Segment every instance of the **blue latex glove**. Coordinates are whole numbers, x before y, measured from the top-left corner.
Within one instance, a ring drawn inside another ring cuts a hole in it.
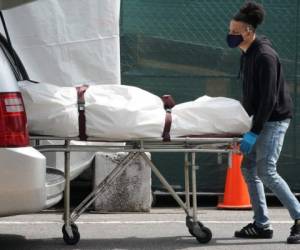
[[[240,149],[243,154],[249,154],[251,151],[253,147],[256,142],[258,135],[250,131],[246,133],[245,133],[242,140],[240,144]]]

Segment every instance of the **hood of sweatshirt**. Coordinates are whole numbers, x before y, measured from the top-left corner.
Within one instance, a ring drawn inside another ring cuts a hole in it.
[[[259,47],[267,45],[267,46],[271,47],[272,45],[271,41],[266,37],[264,36],[257,36],[254,41],[247,50],[244,54],[247,55],[249,54],[254,50]]]

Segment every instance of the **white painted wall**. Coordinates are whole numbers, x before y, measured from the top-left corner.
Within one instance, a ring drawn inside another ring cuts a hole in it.
[[[85,84],[93,85],[96,84],[120,84],[120,57],[119,34],[119,22],[120,0],[41,0],[26,4],[7,10],[3,11],[7,26],[14,46],[25,66],[31,79],[40,82],[46,82],[62,86],[71,86]]]

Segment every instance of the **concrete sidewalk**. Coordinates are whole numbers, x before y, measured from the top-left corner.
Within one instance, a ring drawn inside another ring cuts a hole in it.
[[[233,238],[233,232],[242,227],[252,220],[252,211],[239,211],[217,210],[214,208],[199,208],[199,219],[206,227],[210,228],[213,234],[212,240],[207,244],[199,244],[195,238],[190,235],[185,225],[185,213],[180,209],[152,209],[151,213],[94,214],[90,213],[83,214],[76,223],[82,238],[76,246],[68,246],[63,243],[61,230],[62,224],[62,213],[45,212],[37,214],[0,218],[0,250],[20,249],[24,249],[28,250],[41,249],[45,250],[50,249],[60,250],[63,249],[85,250],[104,249],[153,249],[157,250],[161,249],[165,250],[182,249],[249,249],[253,250],[258,249],[270,250],[295,249],[299,249],[300,245],[288,245],[285,243],[291,226],[293,222],[290,218],[286,209],[278,207],[270,207],[270,214],[274,231],[274,238],[270,240],[247,240]]]

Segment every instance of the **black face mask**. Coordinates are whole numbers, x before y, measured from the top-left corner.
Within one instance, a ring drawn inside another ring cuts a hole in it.
[[[244,40],[242,35],[238,35],[228,34],[227,37],[227,43],[230,48],[235,48],[239,46]]]

